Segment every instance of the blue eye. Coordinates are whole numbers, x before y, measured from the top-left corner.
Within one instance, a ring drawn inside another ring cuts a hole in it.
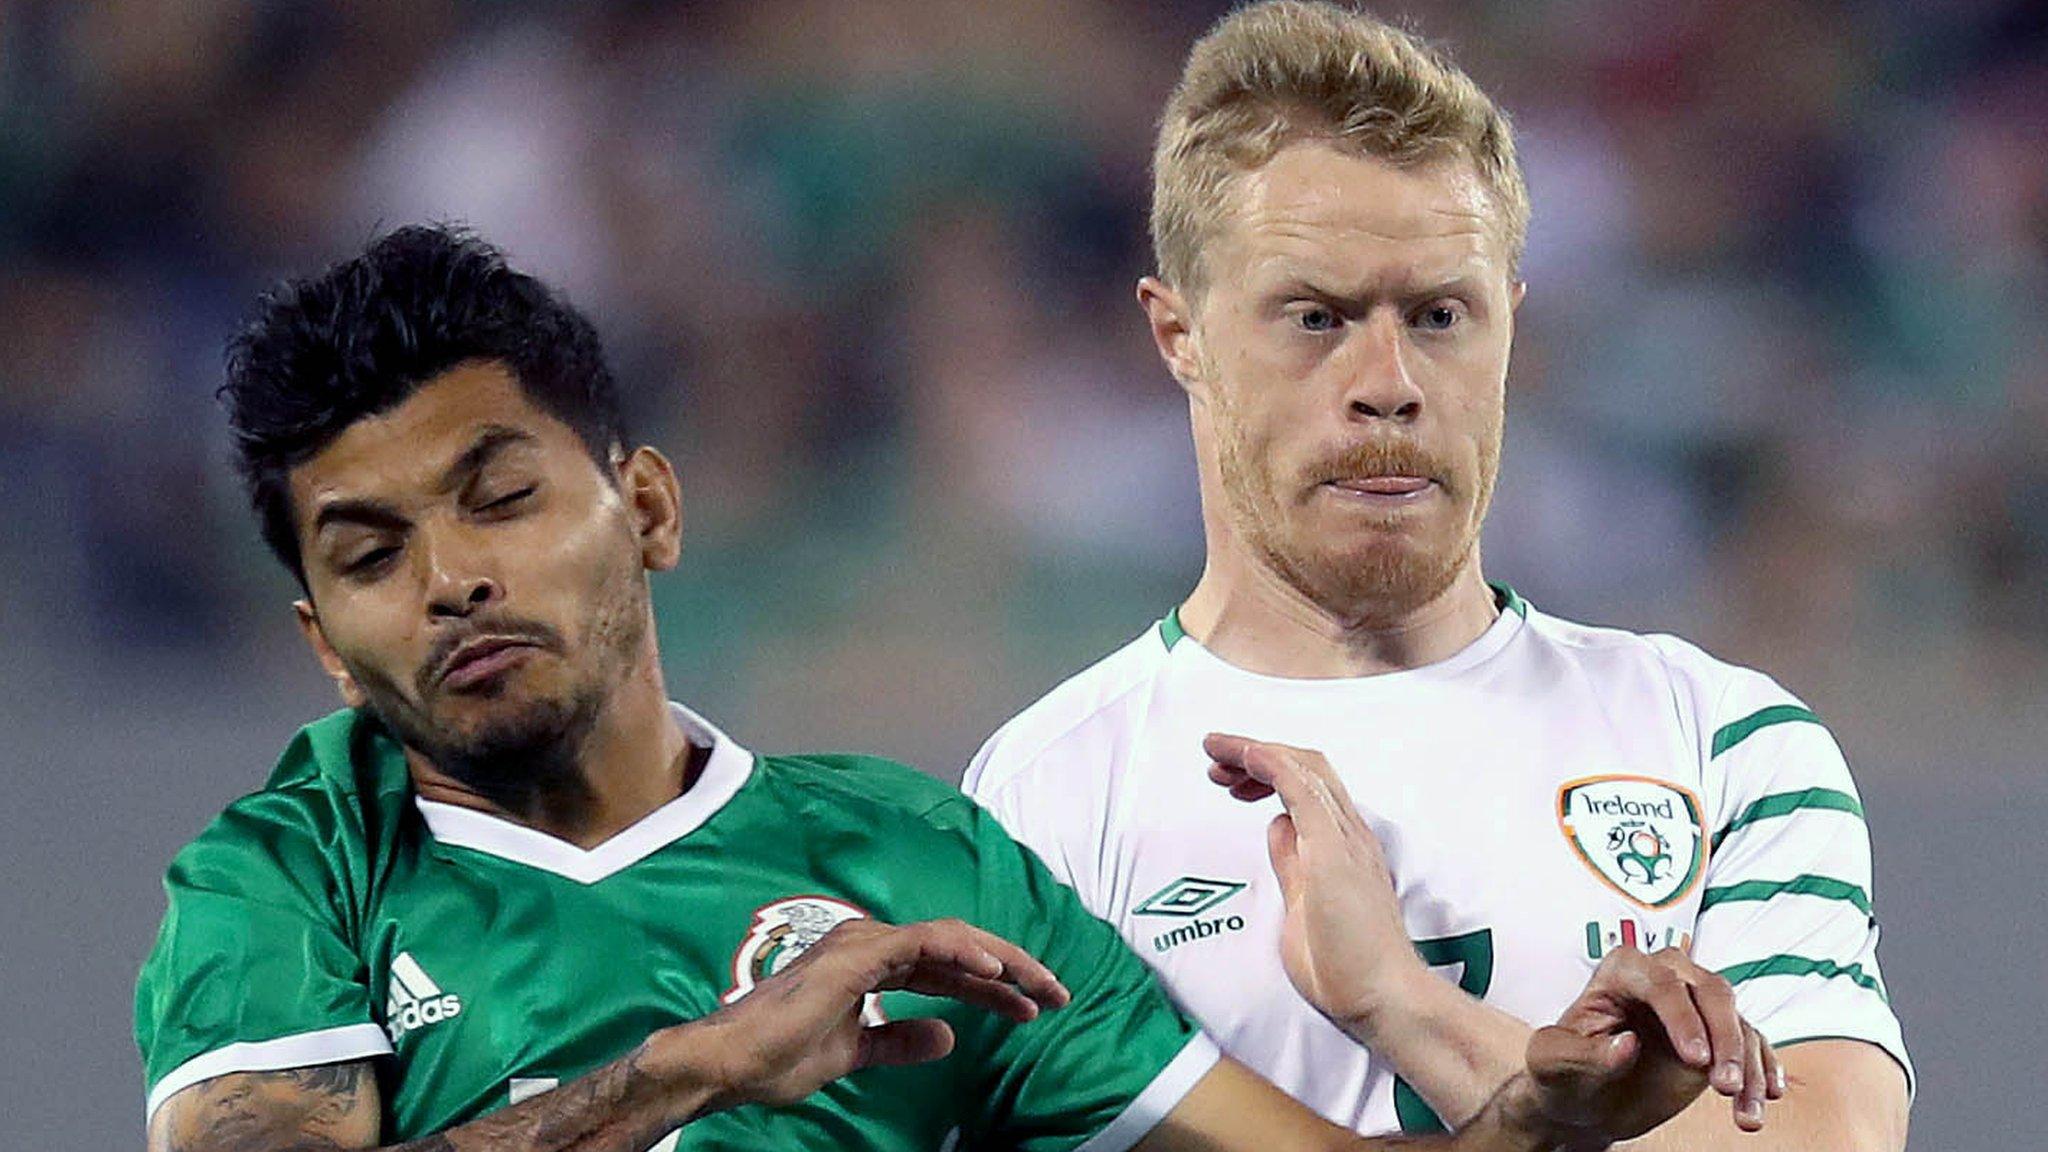
[[[1446,302],[1431,305],[1416,315],[1415,326],[1434,331],[1444,331],[1456,326],[1463,318],[1463,310],[1455,304]]]
[[[1324,333],[1334,330],[1340,322],[1338,317],[1332,309],[1321,306],[1315,306],[1296,313],[1296,321],[1303,330],[1313,333]]]

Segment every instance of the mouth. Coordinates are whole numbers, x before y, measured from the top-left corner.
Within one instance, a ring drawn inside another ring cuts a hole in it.
[[[1392,507],[1417,502],[1439,487],[1437,481],[1427,477],[1411,475],[1377,475],[1373,476],[1339,478],[1323,482],[1323,487],[1330,489],[1344,498],[1379,507]]]
[[[444,687],[459,691],[476,688],[511,670],[528,659],[539,646],[532,641],[510,637],[486,637],[466,643],[455,651],[441,669],[439,680]]]

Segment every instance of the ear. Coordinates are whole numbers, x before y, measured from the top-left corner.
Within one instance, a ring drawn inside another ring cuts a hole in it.
[[[656,449],[644,446],[637,449],[619,465],[620,482],[641,548],[643,565],[650,571],[666,571],[675,567],[679,559],[682,518],[679,480],[670,461]]]
[[[1526,295],[1528,286],[1526,281],[1517,278],[1510,284],[1511,311],[1518,311]]]
[[[1150,331],[1162,360],[1183,389],[1191,391],[1203,383],[1199,345],[1195,329],[1195,319],[1187,298],[1156,276],[1146,276],[1138,282],[1136,292],[1138,301],[1146,315]]]
[[[344,703],[351,707],[360,708],[366,704],[367,698],[325,636],[316,611],[309,600],[302,599],[294,602],[293,607],[303,636],[321,664],[325,672],[335,683]]]

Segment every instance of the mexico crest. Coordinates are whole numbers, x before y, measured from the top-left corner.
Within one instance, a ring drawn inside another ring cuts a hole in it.
[[[825,896],[797,896],[776,901],[756,909],[750,931],[735,953],[733,963],[733,987],[721,999],[731,1005],[752,991],[761,981],[785,969],[837,925],[848,920],[865,918],[867,914],[859,907]],[[881,1022],[878,997],[868,996],[863,1014],[869,1024]]]
[[[1665,908],[1687,896],[1702,873],[1705,846],[1700,802],[1691,792],[1663,780],[1640,776],[1606,775],[1567,782],[1558,792],[1558,817],[1561,829],[1576,853],[1606,884],[1628,899],[1647,908]]]

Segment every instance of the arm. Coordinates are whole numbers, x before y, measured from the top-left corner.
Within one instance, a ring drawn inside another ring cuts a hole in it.
[[[563,1086],[467,1124],[405,1144],[380,1145],[380,1096],[371,1064],[363,1062],[221,1076],[182,1090],[163,1104],[149,1126],[148,1152],[336,1152],[380,1148],[388,1152],[639,1152],[698,1117],[745,1103],[793,1105],[830,1081],[862,1067],[936,1060],[951,1052],[954,1036],[943,1020],[909,1019],[868,1028],[860,1017],[867,994],[897,989],[957,999],[1020,1022],[1066,1003],[1068,993],[1048,970],[1013,945],[956,920],[897,927],[861,919],[841,924],[791,965],[736,1003],[703,1018],[656,1032],[631,1053]]]
[[[1769,1128],[1738,1136],[1728,1123],[1727,1105],[1712,1095],[1703,1095],[1665,1125],[1620,1147],[1633,1152],[1708,1152],[1739,1147],[1750,1152],[1903,1152],[1907,1129],[1907,1093],[1904,1077],[1894,1059],[1877,1046],[1852,1039],[1803,1043],[1776,1053],[1786,1083],[1783,1095],[1772,1100]],[[1443,1115],[1459,1126],[1473,1112],[1469,1101],[1480,1100],[1487,1068],[1508,1067],[1531,1032],[1527,1024],[1431,977],[1430,1003],[1382,1019],[1372,1034],[1382,1041],[1374,1046]]]
[[[167,1100],[152,1119],[148,1136],[148,1152],[337,1152],[380,1147],[380,1098],[372,1064],[361,1061],[278,1071],[229,1074],[189,1087]],[[687,1074],[663,1076],[652,1051],[657,1043],[652,1039],[633,1053],[560,1088],[450,1131],[387,1148],[392,1152],[458,1152],[465,1149],[641,1152],[702,1109],[711,1097],[708,1084]]]
[[[1529,1084],[1526,1078],[1500,1091],[1476,1117],[1456,1135],[1365,1137],[1327,1122],[1242,1065],[1225,1058],[1201,1080],[1172,1112],[1135,1147],[1137,1152],[1394,1152],[1400,1150],[1451,1152],[1548,1152],[1564,1146],[1553,1129],[1539,1123],[1521,1090]],[[1605,1147],[1603,1142],[1581,1147]]]
[[[1141,1152],[1371,1152],[1378,1149],[1443,1150],[1447,1152],[1593,1152],[1659,1127],[1686,1108],[1705,1089],[1706,1074],[1677,1058],[1665,1016],[1649,999],[1589,990],[1569,1007],[1558,1024],[1534,1031],[1525,1049],[1526,1071],[1517,1072],[1453,1135],[1365,1138],[1325,1122],[1241,1066],[1225,1060],[1209,1073],[1139,1145]],[[1676,1022],[1702,1028],[1706,1013],[1688,999]],[[1761,1070],[1768,1050],[1751,1035],[1748,1057],[1753,1069]]]
[[[1287,809],[1269,829],[1269,849],[1287,907],[1281,942],[1285,967],[1302,995],[1351,1036],[1383,1056],[1453,1125],[1462,1126],[1479,1113],[1501,1080],[1520,1067],[1529,1027],[1432,976],[1409,945],[1389,874],[1377,840],[1326,760],[1319,753],[1227,736],[1210,736],[1204,747],[1215,760],[1210,777],[1240,800],[1255,801],[1278,793]],[[1648,957],[1624,948],[1608,955],[1574,1010],[1591,1013],[1600,1028],[1625,1025],[1632,1003],[1654,1010],[1673,1059],[1709,1078],[1706,1082],[1733,1101],[1735,1126],[1747,1132],[1761,1128],[1763,1100],[1780,1095],[1782,1074],[1769,1047],[1737,1013],[1730,984],[1673,949]]]
[[[1875,1045],[1853,1040],[1828,1040],[1796,1045],[1779,1053],[1788,1083],[1786,1094],[1772,1105],[1769,1129],[1739,1140],[1741,1150],[1759,1152],[1902,1152],[1906,1145],[1908,1102],[1904,1076],[1894,1059]],[[1621,1146],[1631,1152],[1708,1152],[1738,1146],[1713,1102],[1705,1097],[1654,1132]]]

